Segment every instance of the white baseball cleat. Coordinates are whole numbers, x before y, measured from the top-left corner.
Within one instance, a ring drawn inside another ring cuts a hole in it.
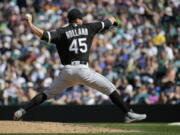
[[[22,108],[21,108],[14,113],[14,118],[12,119],[17,120],[21,120],[22,118],[26,113],[26,111]]]
[[[146,119],[147,115],[145,114],[138,114],[130,111],[130,112],[127,113],[125,117],[125,123],[129,123],[137,121],[140,121]]]

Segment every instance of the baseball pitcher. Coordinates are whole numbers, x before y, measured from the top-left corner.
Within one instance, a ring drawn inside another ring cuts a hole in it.
[[[142,120],[146,118],[146,114],[139,114],[132,112],[130,108],[123,102],[119,95],[116,88],[110,81],[100,74],[94,71],[88,67],[88,62],[90,50],[93,38],[97,33],[103,30],[106,30],[115,25],[117,25],[118,21],[115,17],[110,17],[104,21],[89,23],[83,23],[83,14],[76,8],[69,10],[68,15],[69,25],[64,27],[59,28],[54,31],[45,31],[35,26],[32,22],[32,17],[30,14],[26,14],[27,25],[31,28],[32,32],[36,35],[42,40],[55,44],[60,58],[63,65],[63,68],[60,69],[61,74],[56,78],[48,89],[40,93],[36,96],[26,105],[18,110],[14,114],[14,120],[19,120],[23,118],[27,111],[36,106],[39,105],[47,99],[52,98],[64,90],[75,85],[80,84],[85,85],[97,90],[106,95],[110,97],[111,101],[121,109],[125,114],[125,122],[129,122],[138,121]]]

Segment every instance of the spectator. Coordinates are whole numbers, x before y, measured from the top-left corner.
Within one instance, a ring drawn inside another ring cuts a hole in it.
[[[166,37],[165,39],[164,32],[159,28],[157,28],[156,33],[152,39],[152,43],[157,46],[162,46],[166,41]]]

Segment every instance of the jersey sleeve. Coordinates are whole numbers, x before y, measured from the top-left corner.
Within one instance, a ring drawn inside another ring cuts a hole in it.
[[[43,40],[49,43],[56,43],[61,37],[61,33],[59,29],[55,29],[57,30],[49,31],[44,31],[43,35],[41,39],[42,40]]]
[[[97,33],[103,30],[108,29],[112,26],[114,25],[107,19],[106,20],[98,22],[92,23],[90,23],[90,29],[92,32]]]

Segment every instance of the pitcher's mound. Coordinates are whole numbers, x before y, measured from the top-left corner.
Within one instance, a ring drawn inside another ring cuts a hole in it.
[[[31,122],[13,121],[0,121],[0,133],[118,133],[133,132],[137,132],[139,131],[129,130],[114,129],[98,127],[88,126],[84,126],[77,124],[63,123],[45,122]]]

